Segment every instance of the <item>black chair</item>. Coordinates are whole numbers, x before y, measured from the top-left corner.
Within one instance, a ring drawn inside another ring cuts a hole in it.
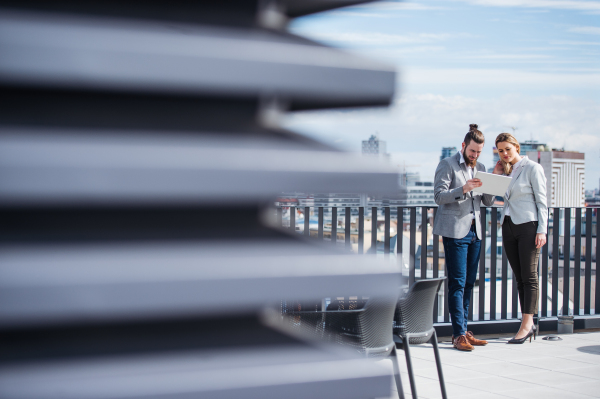
[[[435,356],[442,396],[445,399],[447,398],[440,357],[438,348],[436,331],[433,326],[433,319],[432,314],[435,298],[441,285],[445,279],[446,278],[426,279],[415,282],[410,288],[407,293],[400,298],[398,302],[394,319],[394,325],[393,332],[398,338],[397,342],[400,343],[405,353],[412,395],[413,399],[417,399],[417,392],[412,365],[410,350],[410,345],[426,343],[432,342]]]
[[[375,358],[379,357],[384,358],[389,356],[392,360],[395,380],[400,399],[404,399],[396,348],[391,329],[396,308],[397,298],[372,298],[356,300],[359,306],[364,302],[364,306],[358,309],[332,310],[318,310],[298,311],[296,306],[287,306],[283,302],[282,307],[283,320],[286,325],[308,337],[318,340],[351,347],[367,357]]]

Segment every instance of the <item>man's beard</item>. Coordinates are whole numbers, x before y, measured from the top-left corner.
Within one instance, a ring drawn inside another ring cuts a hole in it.
[[[467,166],[474,168],[475,168],[477,163],[477,159],[473,160],[473,161],[467,157],[465,153],[463,152],[462,156]]]

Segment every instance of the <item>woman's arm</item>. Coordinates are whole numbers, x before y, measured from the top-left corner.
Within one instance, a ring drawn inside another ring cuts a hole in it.
[[[547,230],[548,216],[546,182],[546,180],[543,169],[539,164],[534,163],[530,175],[530,180],[537,209],[538,225],[537,233],[545,235]]]

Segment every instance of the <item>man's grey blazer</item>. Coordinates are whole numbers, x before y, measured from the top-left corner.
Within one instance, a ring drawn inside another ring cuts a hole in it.
[[[510,210],[510,217],[514,224],[521,224],[534,221],[538,221],[537,233],[547,233],[548,214],[546,188],[546,179],[542,165],[525,158],[521,166],[514,175],[507,191],[509,194],[504,196],[505,202],[502,212],[501,225],[504,221],[505,214],[508,207]]]
[[[480,208],[482,201],[485,206],[490,206],[494,204],[495,199],[493,195],[475,193],[471,192],[463,194],[462,188],[470,178],[465,163],[460,163],[462,154],[460,152],[454,156],[444,159],[439,163],[435,173],[434,192],[435,201],[439,206],[434,223],[433,234],[457,239],[464,238],[468,233],[471,227],[474,211],[477,236],[480,240],[484,237],[480,220]],[[477,162],[473,175],[478,171],[485,171],[484,165]]]

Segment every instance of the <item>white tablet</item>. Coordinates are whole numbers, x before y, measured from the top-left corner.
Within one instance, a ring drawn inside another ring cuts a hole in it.
[[[512,178],[506,176],[477,171],[474,178],[481,180],[482,186],[475,189],[472,191],[479,193],[496,195],[497,196],[504,196],[508,188]]]

